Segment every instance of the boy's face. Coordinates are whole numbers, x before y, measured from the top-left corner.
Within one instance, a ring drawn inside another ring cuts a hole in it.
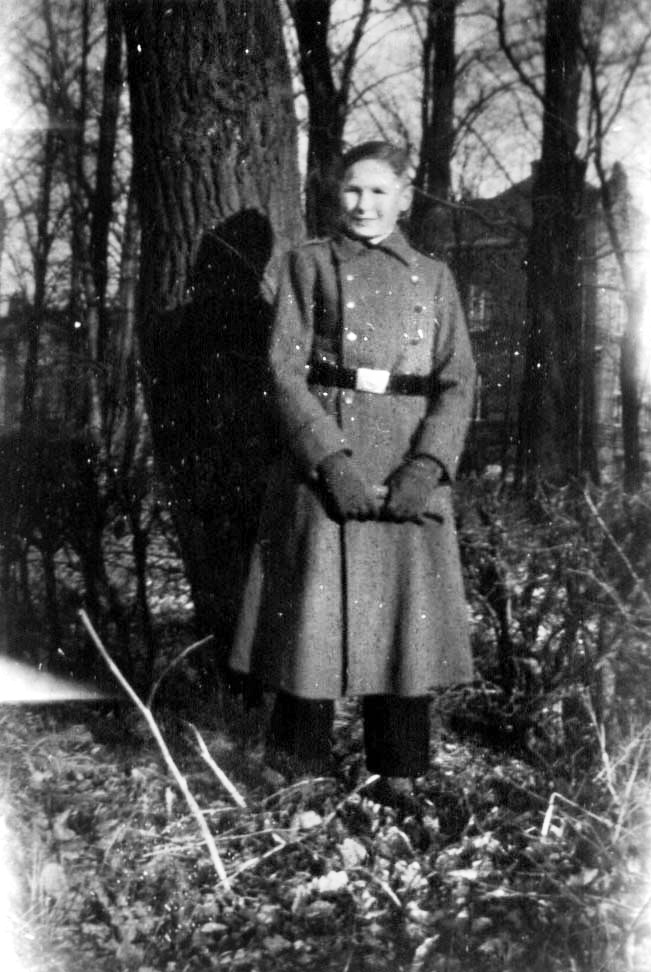
[[[392,232],[401,213],[408,209],[411,199],[411,188],[404,177],[398,176],[387,162],[374,159],[362,159],[347,169],[341,182],[340,195],[343,223],[350,234],[371,242],[378,242]]]

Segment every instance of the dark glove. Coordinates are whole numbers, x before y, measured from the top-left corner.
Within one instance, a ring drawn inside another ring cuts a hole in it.
[[[327,456],[320,464],[318,468],[320,479],[325,489],[334,518],[342,522],[349,519],[363,520],[376,518],[379,514],[379,503],[373,491],[356,471],[353,464],[345,453],[339,452]]]
[[[412,521],[418,523],[422,523],[429,499],[442,474],[442,469],[437,461],[427,456],[418,456],[407,460],[391,474],[387,481],[388,495],[382,512],[385,518],[398,522]]]

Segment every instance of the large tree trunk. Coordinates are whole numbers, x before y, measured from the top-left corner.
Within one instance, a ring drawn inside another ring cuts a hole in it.
[[[455,35],[456,21],[456,0],[428,0],[426,27],[422,50],[423,82],[421,101],[422,133],[420,159],[414,182],[415,192],[411,218],[411,230],[414,240],[423,247],[435,250],[444,240],[449,239],[449,228],[446,224],[447,212],[444,203],[449,199],[451,183],[451,164],[455,138],[454,105],[456,73]]]
[[[533,187],[533,219],[528,258],[528,333],[520,410],[519,477],[533,484],[539,478],[564,481],[585,471],[588,458],[582,450],[583,394],[584,384],[582,310],[580,259],[585,164],[575,155],[578,142],[577,120],[582,71],[580,25],[582,0],[548,0],[545,48],[545,88],[543,122],[542,153]]]
[[[123,7],[127,45],[134,155],[134,176],[142,229],[139,317],[139,337],[155,456],[169,486],[174,516],[200,628],[228,633],[234,617],[256,523],[270,449],[270,427],[264,356],[270,312],[260,293],[260,281],[272,249],[296,240],[302,232],[292,91],[278,6],[271,0],[130,0]]]

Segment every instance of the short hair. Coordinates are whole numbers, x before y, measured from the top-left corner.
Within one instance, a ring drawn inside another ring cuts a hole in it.
[[[410,159],[406,150],[384,140],[365,141],[350,148],[341,156],[337,169],[337,174],[340,179],[350,167],[362,160],[371,159],[387,163],[396,175],[401,177],[408,173],[410,166]]]

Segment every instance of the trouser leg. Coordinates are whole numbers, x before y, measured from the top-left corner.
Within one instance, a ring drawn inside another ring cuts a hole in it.
[[[367,768],[370,772],[393,777],[421,776],[427,771],[429,763],[429,742],[430,728],[428,696],[402,697],[383,695],[364,697],[363,704],[364,738]]]
[[[327,767],[331,754],[331,742],[334,717],[334,702],[330,700],[316,700],[299,698],[280,691],[276,697],[271,716],[267,739],[268,744],[318,772]]]

